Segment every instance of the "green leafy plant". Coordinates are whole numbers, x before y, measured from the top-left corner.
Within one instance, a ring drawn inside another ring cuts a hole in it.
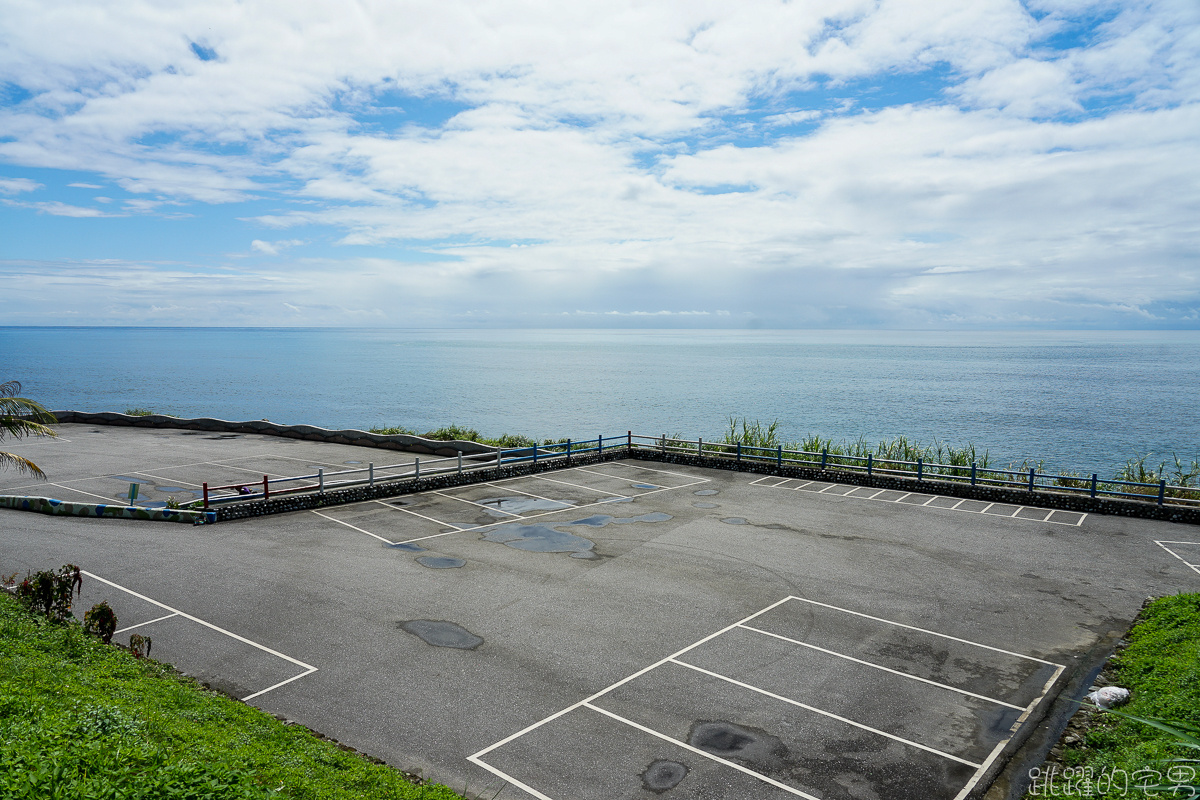
[[[73,596],[78,595],[82,587],[82,577],[80,568],[74,565],[68,564],[56,571],[47,570],[28,575],[16,588],[16,596],[30,609],[38,612],[55,621],[61,621],[70,616]]]
[[[132,634],[130,638],[129,649],[132,655],[136,658],[148,658],[150,654],[152,643],[151,637],[143,636],[139,634]]]
[[[87,633],[98,636],[106,644],[110,643],[117,626],[117,618],[114,611],[105,601],[101,601],[84,614],[84,629]]]
[[[149,416],[155,413],[153,410],[145,408],[129,408],[125,410],[124,414],[128,416]]]

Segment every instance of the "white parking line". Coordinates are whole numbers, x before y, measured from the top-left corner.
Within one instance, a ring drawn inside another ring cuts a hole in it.
[[[199,624],[245,644],[306,669],[302,673],[241,698],[244,703],[298,679],[318,671],[318,668],[310,665],[201,619],[169,606],[90,572],[82,571],[83,575],[93,579],[171,612],[171,616],[179,616]]]
[[[519,494],[554,503],[557,503],[565,507],[572,507],[572,504],[565,501],[557,500],[510,487],[503,487],[490,482],[486,482],[478,485],[492,486],[507,491],[515,492]]]
[[[100,495],[71,487],[58,483],[50,483],[46,484],[69,491],[104,500],[107,504],[118,505],[122,502],[115,498]]]
[[[598,489],[584,485],[572,483],[556,479],[546,477],[542,474],[537,474],[537,479],[569,486],[576,488],[581,489],[600,494],[612,496],[612,493],[605,490]],[[492,482],[494,484],[499,482]]]
[[[178,616],[177,612],[144,622],[118,629],[113,632],[114,635],[126,632],[141,627]]]
[[[490,506],[453,495],[447,494],[438,490],[431,490],[430,493],[449,499],[455,500],[488,510],[494,512],[508,515],[512,517],[521,517],[521,515],[511,512],[505,511],[496,507]]]
[[[822,715],[875,734],[972,767],[976,771],[956,795],[954,800],[964,800],[1053,687],[1066,667],[1022,654],[804,598],[789,596],[666,657],[641,669],[582,700],[542,719],[469,756],[468,760],[541,800],[554,799],[483,760],[486,755],[579,708],[587,708],[652,736],[729,767],[798,796],[814,800],[819,798],[740,765],[726,760],[598,706],[595,701],[618,688],[668,663],[678,665],[788,704]],[[996,744],[982,763],[974,762],[769,691],[684,661],[681,656],[736,628],[745,629],[808,647],[869,666],[1023,712],[1003,739]],[[800,601],[891,625],[1054,667],[1053,674],[1046,680],[1038,696],[1026,706],[1020,706],[900,672],[759,629],[748,623],[789,601]]]
[[[822,800],[817,797],[756,772],[734,762],[719,757],[679,740],[622,717],[585,701],[583,706],[618,721],[706,758],[737,770],[794,795],[810,800]]]
[[[584,468],[575,468],[574,471],[605,477],[612,479],[619,480],[623,482],[627,481],[636,480],[631,478],[610,474],[612,473],[601,472]],[[660,489],[674,487],[666,487],[656,484],[644,484]]]
[[[382,541],[387,544],[396,544],[385,538],[364,529],[314,510],[309,510],[316,515],[325,519],[339,524]]]
[[[1200,546],[1200,542],[1161,540],[1155,540],[1155,543],[1167,552],[1179,560],[1198,574],[1200,574],[1200,565],[1191,563],[1177,552],[1165,545],[1169,544],[1178,545],[1187,545]]]
[[[851,726],[946,758],[977,769],[982,765],[959,757],[858,722],[850,719],[771,692],[706,669],[672,658],[671,662],[752,691],[838,721]]]
[[[880,665],[808,643],[747,625],[742,625],[744,629],[785,641],[853,662],[909,679],[917,681],[964,695],[969,696],[1016,710],[1024,710],[1024,706],[1018,706],[990,697],[945,684]]]

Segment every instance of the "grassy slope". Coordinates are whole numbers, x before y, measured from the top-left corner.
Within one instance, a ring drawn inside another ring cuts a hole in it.
[[[1128,647],[1109,662],[1108,672],[1114,684],[1132,690],[1131,702],[1120,710],[1137,716],[1166,718],[1200,724],[1200,594],[1182,594],[1158,599],[1145,609],[1127,639]],[[1167,767],[1157,761],[1196,755],[1174,745],[1170,736],[1142,723],[1102,712],[1095,712],[1090,721],[1088,732],[1080,746],[1064,748],[1061,767],[1091,767],[1096,775],[1106,770],[1123,769],[1130,775],[1146,766],[1164,773]],[[1054,796],[1080,798],[1101,796],[1085,790]],[[1113,796],[1138,798],[1150,796],[1131,786],[1127,795],[1119,792]]]
[[[301,727],[284,725],[264,712],[206,690],[155,661],[135,660],[129,653],[84,635],[77,623],[53,624],[29,614],[10,596],[0,592],[0,797],[45,800],[90,798],[180,800],[281,797],[292,798],[412,798],[416,800],[453,800],[460,796],[440,785],[416,786],[401,773],[320,740]]]

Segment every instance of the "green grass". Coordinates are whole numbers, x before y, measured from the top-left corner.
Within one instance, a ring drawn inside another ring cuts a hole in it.
[[[264,712],[204,689],[160,662],[134,659],[130,654],[84,634],[77,622],[54,623],[30,613],[7,593],[0,593],[0,797],[21,800],[244,800],[263,798],[452,800],[461,796],[441,785],[417,785],[400,772],[318,739],[301,726],[285,725]]]
[[[1146,608],[1128,637],[1128,647],[1108,663],[1112,682],[1131,690],[1131,701],[1119,711],[1141,717],[1174,720],[1194,725],[1200,722],[1200,594],[1182,594],[1159,599]],[[1095,711],[1091,724],[1081,744],[1063,749],[1062,767],[1091,768],[1095,775],[1121,769],[1131,777],[1138,770],[1148,768],[1166,774],[1165,760],[1195,755],[1179,746],[1177,737],[1125,716]],[[1095,797],[1099,795],[1079,791],[1054,796],[1074,798]],[[1127,798],[1154,797],[1131,786]]]

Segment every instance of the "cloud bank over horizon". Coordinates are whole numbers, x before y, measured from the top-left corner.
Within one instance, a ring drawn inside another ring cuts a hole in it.
[[[0,324],[982,328],[1200,328],[1200,6],[1193,0],[1114,2],[1079,0],[858,0],[553,4],[211,2],[179,7],[135,0],[115,6],[0,0],[0,210],[8,232],[0,263],[9,290],[0,302]]]

